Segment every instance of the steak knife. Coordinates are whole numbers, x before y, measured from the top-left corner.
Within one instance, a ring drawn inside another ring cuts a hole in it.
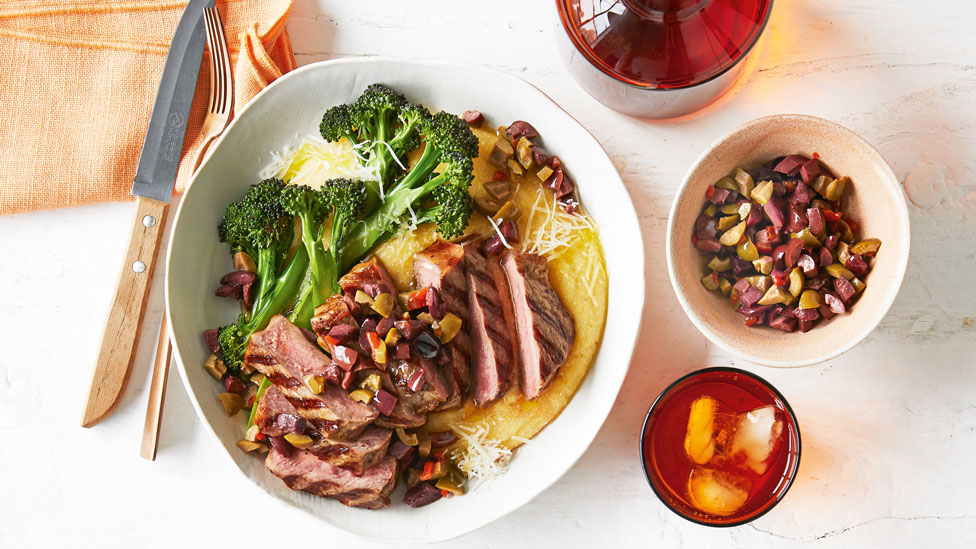
[[[198,78],[205,44],[203,9],[214,5],[214,0],[190,0],[178,24],[168,52],[131,191],[136,198],[136,210],[130,240],[106,323],[84,411],[82,426],[87,428],[96,424],[113,412],[124,394],[133,363],[159,244],[162,236],[179,166],[187,124]]]

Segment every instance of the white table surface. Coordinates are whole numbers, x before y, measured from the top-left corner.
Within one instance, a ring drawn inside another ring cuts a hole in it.
[[[561,482],[512,514],[446,546],[493,547],[606,547],[908,546],[965,546],[976,538],[976,293],[973,289],[976,257],[976,10],[970,1],[779,0],[750,78],[701,114],[673,122],[640,121],[612,112],[585,94],[567,74],[554,46],[552,1],[410,2],[296,0],[289,23],[299,63],[360,55],[391,55],[471,62],[519,75],[537,85],[591,130],[609,151],[638,208],[648,260],[644,323],[634,362],[613,411],[588,452]],[[82,405],[132,213],[131,204],[105,205],[0,218],[0,471],[0,547],[278,547],[304,536],[324,546],[371,547],[262,497],[228,463],[193,411],[177,373],[171,372],[157,462],[138,457],[152,353],[162,305],[159,276],[149,303],[146,332],[127,394],[115,415],[91,430],[79,428]],[[846,125],[878,147],[906,187],[913,226],[912,260],[900,295],[882,324],[858,347],[825,365],[793,370],[776,370],[747,364],[713,347],[688,321],[674,298],[664,265],[664,234],[669,204],[686,169],[706,145],[733,126],[764,114],[796,112],[826,117]],[[802,462],[795,485],[778,508],[751,524],[733,529],[711,529],[686,522],[665,509],[646,486],[637,455],[637,436],[648,405],[665,385],[687,371],[713,365],[736,365],[764,375],[786,395],[799,417],[803,438]]]

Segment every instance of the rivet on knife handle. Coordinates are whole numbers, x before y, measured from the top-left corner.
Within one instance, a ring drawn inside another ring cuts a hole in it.
[[[156,255],[163,232],[168,204],[144,197],[139,197],[128,250],[123,262],[115,295],[108,316],[92,379],[92,383],[85,407],[82,427],[92,427],[113,411],[124,393],[135,355]],[[148,227],[142,221],[147,214],[159,221]],[[133,266],[140,261],[144,267],[141,272]]]

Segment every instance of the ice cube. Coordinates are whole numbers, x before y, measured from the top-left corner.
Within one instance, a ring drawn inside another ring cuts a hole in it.
[[[744,465],[759,474],[764,474],[768,466],[767,460],[773,451],[782,431],[783,426],[782,421],[776,418],[776,409],[771,405],[755,409],[739,416],[739,421],[732,440],[732,454],[735,455],[741,452],[745,458]]]
[[[710,464],[720,466],[726,461],[732,434],[739,421],[737,415],[729,409],[722,401],[706,396],[701,396],[691,404],[684,446],[687,455],[694,462],[700,465]]]
[[[734,513],[746,503],[751,487],[751,483],[749,479],[735,473],[698,467],[693,469],[689,477],[688,490],[691,503],[699,510],[712,515],[727,516]]]

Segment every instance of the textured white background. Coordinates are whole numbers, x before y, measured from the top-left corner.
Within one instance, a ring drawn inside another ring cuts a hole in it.
[[[297,0],[289,23],[299,63],[359,55],[388,55],[470,62],[517,74],[540,87],[592,131],[608,150],[638,208],[647,259],[645,323],[628,379],[605,426],[581,461],[561,482],[509,516],[446,546],[623,547],[891,546],[964,546],[976,540],[976,227],[976,32],[976,10],[969,1],[779,0],[749,79],[704,112],[678,121],[648,122],[617,115],[586,95],[565,71],[554,44],[552,1],[412,2]],[[161,307],[161,292],[151,296],[144,340],[128,392],[116,414],[91,431],[78,428],[85,391],[133,210],[128,203],[0,218],[0,484],[0,547],[257,547],[289,544],[370,547],[261,497],[221,456],[215,441],[202,430],[175,371],[171,375],[158,460],[152,464],[138,457],[152,351]],[[796,370],[775,370],[742,363],[708,344],[685,317],[673,295],[663,263],[665,225],[670,200],[686,168],[707,144],[732,127],[760,115],[793,111],[825,117],[846,125],[878,147],[906,187],[913,226],[912,261],[900,296],[879,328],[854,350],[824,365]],[[666,510],[647,488],[637,456],[637,438],[646,408],[662,387],[685,372],[711,365],[735,365],[755,371],[773,382],[791,401],[802,427],[803,451],[799,475],[787,498],[773,511],[748,526],[711,530],[683,521]]]

